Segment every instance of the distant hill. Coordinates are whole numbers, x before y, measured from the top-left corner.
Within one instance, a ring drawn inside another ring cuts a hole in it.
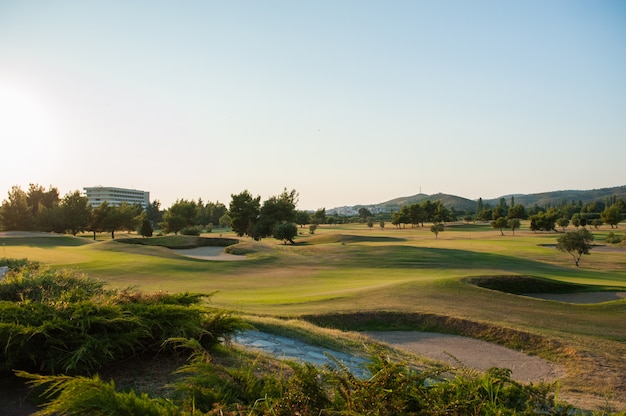
[[[586,190],[565,190],[523,195],[509,195],[503,196],[509,203],[511,196],[514,196],[516,205],[518,203],[528,206],[545,206],[549,205],[553,206],[558,205],[565,201],[568,202],[575,202],[582,201],[583,204],[591,202],[605,202],[608,197],[615,196],[619,199],[626,199],[626,185],[624,186]],[[500,198],[484,201],[492,205],[498,204]]]
[[[483,203],[493,206],[497,205],[502,197],[509,204],[513,196],[516,204],[522,204],[528,207],[537,206],[556,206],[564,202],[576,202],[580,201],[584,204],[591,202],[605,202],[608,197],[615,196],[619,199],[626,199],[626,185],[616,187],[587,190],[564,190],[532,194],[511,194],[488,200],[483,199]],[[412,196],[400,197],[376,204],[347,206],[330,209],[326,212],[344,215],[355,215],[360,208],[365,208],[374,213],[398,211],[404,205],[409,205],[429,200],[433,201],[440,200],[445,207],[454,208],[457,212],[470,211],[476,211],[477,201],[458,196],[440,193],[429,195],[420,193]]]

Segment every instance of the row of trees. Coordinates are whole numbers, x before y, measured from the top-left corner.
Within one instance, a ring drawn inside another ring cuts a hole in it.
[[[297,233],[297,225],[312,224],[311,233],[318,225],[357,221],[373,224],[374,220],[381,223],[388,218],[395,227],[418,226],[427,222],[438,224],[457,220],[458,215],[454,208],[445,207],[439,200],[406,205],[396,212],[375,216],[365,208],[359,209],[357,216],[348,218],[335,215],[327,215],[325,207],[313,212],[297,210],[298,195],[296,191],[286,189],[280,194],[269,198],[262,203],[260,196],[254,197],[246,190],[238,194],[232,194],[229,208],[219,202],[208,202],[179,199],[168,210],[162,210],[158,200],[154,201],[144,210],[140,206],[123,204],[119,206],[103,204],[94,209],[88,205],[87,200],[79,191],[73,191],[60,198],[58,190],[53,187],[47,189],[31,183],[27,192],[15,186],[8,192],[8,197],[0,207],[0,228],[7,230],[29,230],[77,233],[82,231],[111,232],[113,237],[116,230],[137,230],[144,235],[150,235],[154,229],[161,229],[167,233],[198,233],[202,230],[211,230],[214,226],[231,227],[240,236],[246,235],[257,239],[272,236],[290,242]],[[559,207],[542,208],[535,206],[529,209],[518,203],[511,197],[510,204],[502,197],[498,205],[491,207],[479,199],[475,216],[465,213],[463,219],[467,221],[479,220],[490,221],[492,226],[500,231],[519,228],[521,220],[530,219],[530,229],[537,231],[550,231],[560,227],[564,230],[570,224],[577,228],[581,226],[608,224],[614,229],[623,218],[626,207],[624,200],[615,198],[606,201],[612,205],[596,202],[587,204],[577,203],[564,203]]]
[[[413,227],[419,225],[424,226],[424,222],[431,222],[436,224],[454,221],[458,218],[454,208],[447,208],[438,200],[434,202],[427,200],[421,203],[417,203],[410,205],[405,205],[401,207],[400,211],[393,213],[391,223],[397,227],[405,226],[409,224]]]
[[[80,232],[89,231],[96,232],[111,232],[113,239],[115,231],[122,230],[135,231],[147,216],[147,212],[139,205],[122,204],[118,206],[113,206],[105,202],[96,208],[90,206],[86,197],[78,191],[73,191],[60,198],[57,188],[50,187],[47,191],[41,185],[31,184],[27,192],[16,186],[9,191],[8,196],[0,208],[0,218],[3,230],[39,231],[76,234]]]
[[[626,203],[623,199],[611,198],[607,199],[607,203],[595,202],[584,204],[580,201],[576,203],[563,203],[556,207],[543,208],[536,205],[529,209],[522,205],[514,203],[514,197],[511,197],[511,205],[507,204],[505,199],[501,198],[499,204],[492,208],[485,204],[479,198],[476,216],[464,216],[465,221],[477,220],[490,221],[494,228],[511,228],[511,220],[517,219],[522,220],[531,219],[530,229],[537,231],[555,231],[557,226],[564,229],[570,224],[577,228],[581,226],[584,227],[588,225],[597,227],[603,224],[607,224],[614,228],[624,219],[624,212],[626,212]],[[508,222],[501,219],[505,217]]]
[[[0,227],[5,230],[40,231],[77,234],[86,231],[96,232],[110,232],[113,239],[117,230],[138,231],[145,236],[150,236],[156,227],[167,233],[176,233],[188,230],[210,229],[216,224],[225,227],[231,227],[240,236],[247,235],[256,239],[274,236],[279,239],[291,242],[297,233],[297,224],[303,225],[313,221],[320,223],[326,221],[324,208],[313,214],[303,211],[297,211],[298,193],[294,190],[285,190],[279,195],[271,197],[261,204],[260,197],[253,197],[247,190],[233,195],[229,208],[218,202],[205,202],[179,199],[168,209],[161,212],[159,200],[154,201],[145,210],[141,206],[123,203],[118,206],[111,205],[105,201],[95,208],[89,205],[87,198],[78,191],[73,191],[60,198],[57,188],[51,187],[47,190],[39,185],[31,184],[27,192],[14,185],[8,193],[8,197],[0,207]]]

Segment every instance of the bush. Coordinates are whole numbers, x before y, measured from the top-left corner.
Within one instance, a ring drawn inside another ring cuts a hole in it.
[[[196,294],[190,293],[171,295],[165,293],[145,294],[129,290],[105,290],[101,282],[70,271],[49,271],[35,272],[26,270],[8,277],[0,284],[0,371],[23,370],[35,370],[53,374],[61,373],[88,374],[97,371],[107,364],[144,352],[156,352],[161,350],[163,342],[172,337],[184,337],[198,340],[204,348],[210,349],[234,332],[244,327],[243,321],[222,310],[205,308],[200,305],[209,294]]]
[[[180,233],[181,235],[200,236],[202,229],[200,226],[193,226],[189,227],[181,228]]]
[[[624,239],[620,236],[613,233],[614,232],[609,232],[606,237],[605,241],[609,244],[620,244],[623,240]]]

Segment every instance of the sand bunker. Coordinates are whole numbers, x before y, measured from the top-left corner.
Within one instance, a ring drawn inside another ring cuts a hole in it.
[[[507,368],[511,370],[513,379],[522,382],[553,381],[565,375],[565,368],[535,356],[530,356],[520,352],[498,345],[472,338],[446,334],[411,331],[373,331],[363,333],[377,341],[383,342],[401,350],[407,351],[420,356],[447,363],[454,366],[464,366],[482,371],[494,367]]]
[[[184,256],[199,259],[217,261],[235,261],[246,260],[246,256],[242,255],[235,255],[224,252],[224,247],[212,246],[205,247],[200,247],[188,249],[179,249],[174,251]]]

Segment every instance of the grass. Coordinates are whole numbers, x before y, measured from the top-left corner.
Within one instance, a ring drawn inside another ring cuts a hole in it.
[[[568,362],[570,374],[563,382],[563,389],[604,392],[617,389],[626,396],[625,378],[613,377],[612,372],[626,374],[626,324],[626,300],[590,305],[579,305],[536,299],[472,284],[467,278],[498,276],[525,276],[547,282],[582,285],[592,290],[626,290],[626,258],[625,251],[592,249],[591,255],[582,257],[581,267],[575,267],[570,256],[546,245],[557,243],[558,233],[532,233],[525,225],[513,235],[509,232],[504,236],[486,224],[460,224],[446,227],[436,240],[429,227],[397,229],[391,227],[370,229],[363,225],[320,226],[314,235],[302,234],[296,240],[297,246],[286,246],[273,238],[257,242],[244,238],[229,249],[246,255],[247,261],[217,262],[188,258],[161,246],[132,245],[113,241],[97,241],[74,237],[5,239],[6,256],[41,261],[57,267],[77,268],[116,287],[137,286],[143,290],[209,292],[218,291],[211,301],[214,306],[225,307],[248,314],[293,318],[309,315],[351,314],[358,313],[373,317],[382,312],[420,316],[427,314],[464,320],[469,323],[487,324],[492,327],[531,334],[550,340],[558,340],[560,351],[544,347],[523,347],[547,358]],[[611,231],[606,226],[592,232],[601,236]],[[488,338],[496,335],[478,331],[472,336]],[[407,318],[405,328],[417,328],[412,319]]]

